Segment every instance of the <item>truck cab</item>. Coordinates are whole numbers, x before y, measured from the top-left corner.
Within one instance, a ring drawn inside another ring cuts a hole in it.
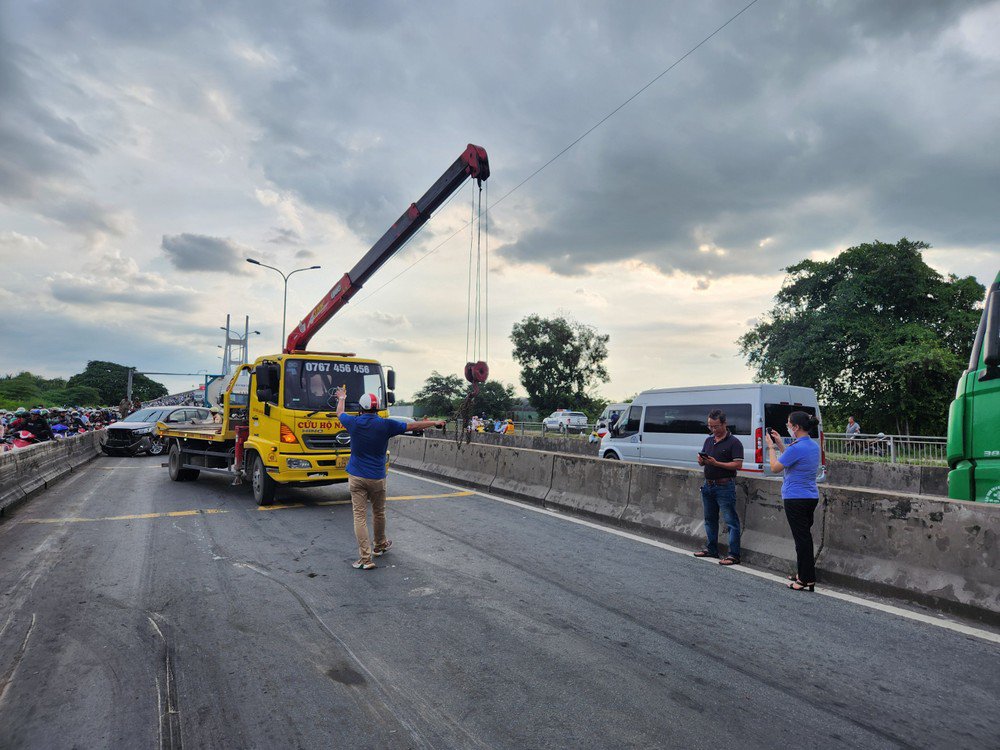
[[[967,368],[959,380],[955,398],[949,409],[947,455],[949,465],[948,486],[949,498],[1000,504],[1000,272],[988,290],[981,319]]]

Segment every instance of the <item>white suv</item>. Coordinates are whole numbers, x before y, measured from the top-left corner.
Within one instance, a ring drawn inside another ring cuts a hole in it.
[[[558,410],[543,420],[543,432],[550,430],[557,431],[563,434],[570,433],[581,433],[587,430],[588,426],[587,416],[581,412],[562,410]]]

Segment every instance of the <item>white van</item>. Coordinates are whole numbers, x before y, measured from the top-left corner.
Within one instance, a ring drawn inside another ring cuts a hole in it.
[[[624,403],[612,403],[607,405],[597,420],[598,425],[603,424],[609,427],[612,426],[610,421],[613,414],[623,415],[628,409],[630,404]]]
[[[604,458],[678,467],[699,468],[696,457],[708,436],[707,419],[710,410],[719,409],[725,412],[729,429],[744,445],[743,473],[772,476],[763,440],[764,430],[774,429],[784,436],[786,444],[791,441],[786,432],[787,417],[793,411],[804,411],[822,420],[814,390],[810,388],[773,384],[737,384],[648,390],[638,394],[613,430],[600,442],[598,455]],[[816,481],[826,481],[825,451],[823,451]],[[821,422],[810,435],[823,446],[823,427]]]

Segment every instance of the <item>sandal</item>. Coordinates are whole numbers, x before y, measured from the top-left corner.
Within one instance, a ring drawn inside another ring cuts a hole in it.
[[[794,582],[802,583],[798,576],[797,574],[787,575],[787,580]]]
[[[727,555],[727,556],[719,561],[720,565],[728,566],[740,564],[740,558],[731,555]]]
[[[711,553],[708,549],[701,549],[701,550],[694,552],[693,556],[701,558],[709,557],[710,558],[717,558],[719,554],[715,553]]]
[[[796,591],[806,591],[813,592],[814,590],[815,583],[809,583],[807,584],[800,581],[794,581],[789,583],[787,587],[791,590]]]

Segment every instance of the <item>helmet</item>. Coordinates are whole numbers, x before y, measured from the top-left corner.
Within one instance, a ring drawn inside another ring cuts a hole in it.
[[[367,393],[361,396],[358,402],[361,409],[365,411],[372,411],[377,409],[379,404],[378,398],[375,394]]]
[[[23,407],[19,407],[15,410],[14,414],[17,416],[22,416],[27,413],[27,410]]]
[[[35,415],[39,415],[41,414],[41,410],[36,408],[30,410],[30,414]]]
[[[40,412],[41,416],[46,417],[49,415],[49,410],[44,408],[40,410]]]

